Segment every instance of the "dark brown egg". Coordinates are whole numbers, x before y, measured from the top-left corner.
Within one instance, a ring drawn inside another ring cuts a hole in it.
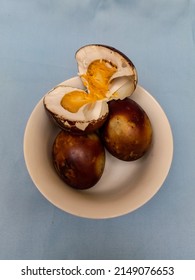
[[[74,188],[81,189],[87,189],[93,187],[99,180],[102,175],[104,169],[105,163],[105,150],[102,144],[98,135],[94,133],[90,134],[81,135],[71,134],[62,130],[57,136],[54,142],[53,147],[53,162],[56,170],[60,177],[70,186]]]
[[[123,99],[125,100],[109,101],[109,115],[105,123],[101,129],[101,136],[105,146],[111,154],[119,159],[126,161],[130,161],[135,160],[141,157],[148,151],[151,144],[152,138],[152,128],[151,123],[145,111],[134,101],[128,98]]]

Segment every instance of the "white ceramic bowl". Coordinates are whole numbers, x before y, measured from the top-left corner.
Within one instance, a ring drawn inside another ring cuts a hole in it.
[[[57,207],[67,212],[81,217],[94,218],[98,219],[116,217],[133,211],[143,205],[153,197],[162,185],[166,178],[171,165],[173,153],[173,141],[172,134],[168,119],[160,106],[157,102],[148,92],[138,85],[136,90],[131,97],[134,100],[141,105],[148,115],[151,121],[153,129],[153,140],[152,147],[146,155],[137,161],[129,162],[125,162],[117,159],[106,152],[106,163],[104,172],[99,182],[91,189],[79,191],[68,186],[60,179],[55,170],[52,163],[51,152],[53,142],[59,130],[49,118],[43,106],[43,100],[40,100],[34,109],[28,121],[24,136],[24,155],[27,168],[30,175],[34,183],[41,193],[53,204]],[[73,87],[81,86],[77,78],[73,78],[62,83]]]

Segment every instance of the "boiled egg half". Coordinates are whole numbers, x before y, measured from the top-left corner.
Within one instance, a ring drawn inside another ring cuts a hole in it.
[[[46,109],[61,128],[71,132],[84,133],[93,132],[102,126],[108,115],[108,102],[111,100],[123,99],[132,94],[136,88],[137,82],[137,72],[135,67],[128,57],[119,51],[111,47],[103,45],[99,45],[88,45],[81,48],[77,51],[75,55],[78,67],[78,75],[76,79],[76,84],[80,86],[70,86],[65,83],[60,84],[47,93],[43,99],[43,102]]]

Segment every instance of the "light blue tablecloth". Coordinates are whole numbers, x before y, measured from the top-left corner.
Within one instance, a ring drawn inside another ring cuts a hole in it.
[[[0,159],[0,259],[195,259],[195,120],[195,0],[153,0],[149,1],[141,0],[136,1],[90,0],[52,0],[48,1],[40,0],[0,0]],[[174,157],[170,172],[162,188],[148,203],[134,212],[118,218],[102,220],[94,220],[76,217],[62,211],[51,204],[42,196],[32,182],[25,166],[23,155],[23,139],[26,123],[34,107],[43,95],[56,84],[75,75],[77,69],[74,54],[79,47],[90,43],[108,44],[119,49],[132,59],[138,71],[139,83],[155,97],[164,110],[171,124],[174,138]]]

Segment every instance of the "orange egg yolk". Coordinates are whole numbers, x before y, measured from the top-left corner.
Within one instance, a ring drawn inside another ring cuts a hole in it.
[[[108,92],[109,88],[109,82],[112,76],[117,70],[117,66],[105,60],[94,60],[89,66],[86,73],[81,76],[84,85],[87,89],[87,92],[76,90],[64,95],[61,101],[61,106],[65,109],[73,113],[75,113],[84,105],[88,103],[95,102],[102,99],[106,97],[106,93]]]

